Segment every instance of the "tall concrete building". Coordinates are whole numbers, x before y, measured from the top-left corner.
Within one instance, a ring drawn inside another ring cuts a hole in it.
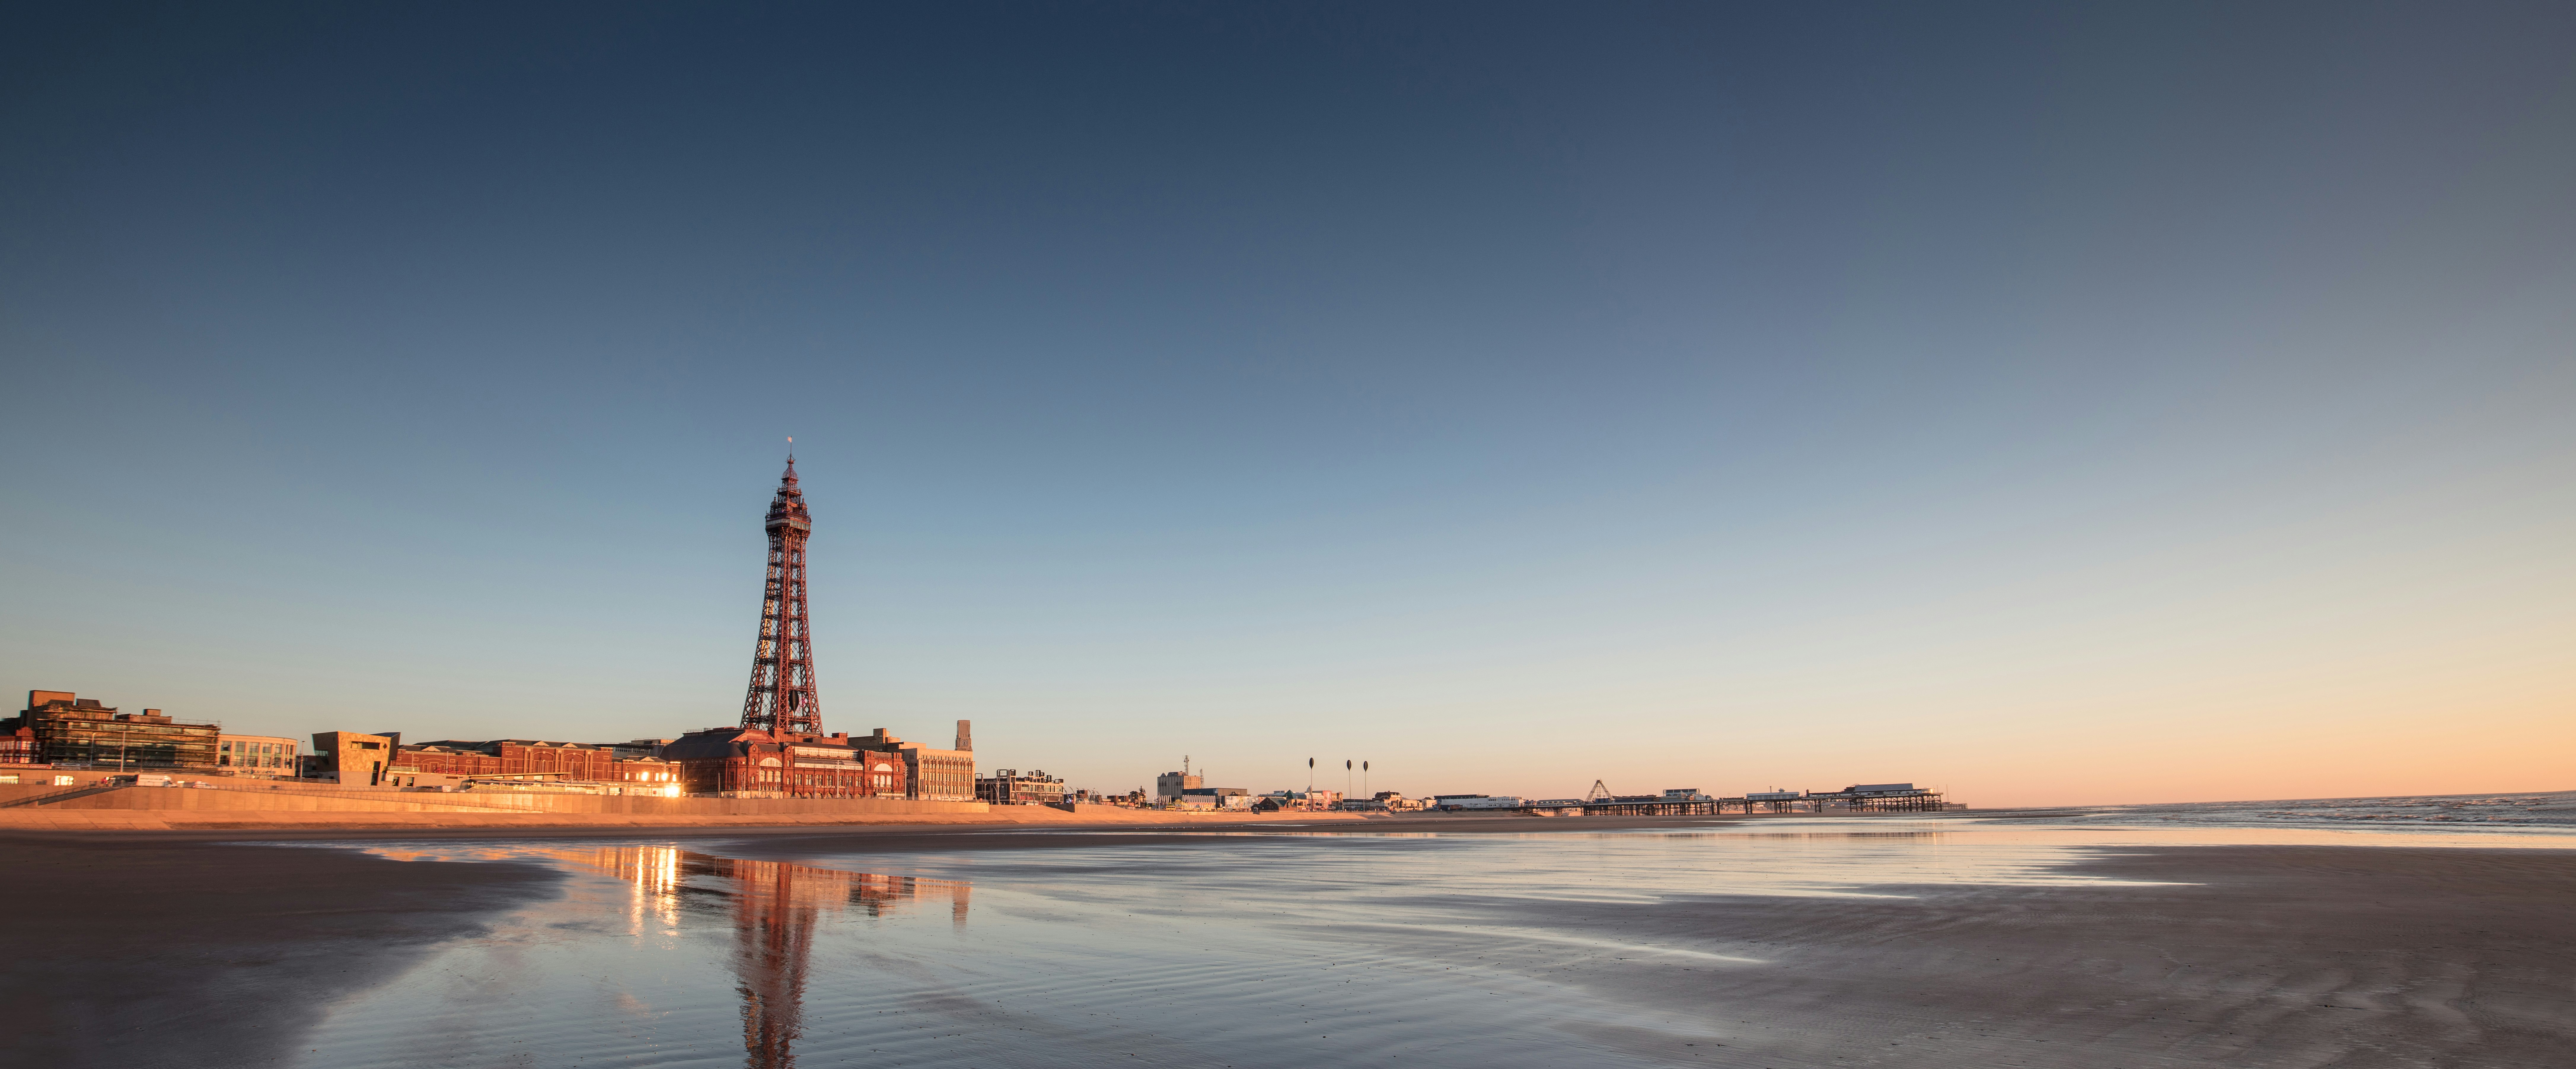
[[[972,801],[976,799],[976,782],[973,753],[968,750],[940,750],[893,736],[885,728],[878,728],[872,735],[852,737],[852,744],[861,748],[902,756],[911,786],[910,797],[919,800],[944,801]],[[967,722],[959,721],[960,741],[972,741],[967,735]]]
[[[381,786],[400,748],[400,732],[373,734],[333,731],[315,733],[312,737],[315,753],[312,768],[315,778],[332,780],[343,786]]]

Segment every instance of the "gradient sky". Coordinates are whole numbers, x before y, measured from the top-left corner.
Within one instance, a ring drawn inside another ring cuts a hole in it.
[[[2537,4],[1479,4],[323,5],[244,11],[18,5],[0,26],[0,678],[262,733],[397,729],[417,738],[664,736],[737,719],[758,615],[763,512],[791,434],[815,516],[813,602],[825,727],[944,741],[955,718],[976,720],[983,766],[1045,767],[1086,788],[1130,789],[1189,756],[1227,786],[1303,786],[1305,758],[1372,760],[1376,789],[1544,794],[1920,781],[1984,806],[2576,788],[2576,5]]]

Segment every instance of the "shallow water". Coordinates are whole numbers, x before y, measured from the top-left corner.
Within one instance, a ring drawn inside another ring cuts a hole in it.
[[[1170,836],[1150,846],[1067,831],[1060,846],[935,852],[833,852],[812,840],[508,841],[377,852],[405,858],[542,861],[569,874],[564,895],[505,917],[488,936],[447,946],[397,982],[347,999],[303,1046],[306,1066],[664,1065],[1203,1066],[1655,1064],[1586,1038],[1626,1026],[1719,1040],[1718,1024],[1639,1009],[1594,980],[1605,970],[1769,969],[1758,948],[1700,945],[1681,939],[1626,941],[1549,926],[1607,903],[1681,901],[1713,895],[1902,895],[1909,886],[2103,883],[2060,866],[2104,848],[2221,843],[2576,847],[2576,833],[2311,828],[2216,818],[2138,826],[2119,813],[2041,819],[1773,818],[1670,828],[1587,831],[1571,820],[1525,834],[1309,833],[1292,828]]]
[[[2469,829],[2493,831],[2576,832],[2576,791],[2438,796],[2385,796],[2352,798],[2164,804],[2086,809],[2056,819],[2067,823],[2107,827],[2168,826],[2224,828],[2289,827],[2320,829],[2386,828],[2409,829]]]

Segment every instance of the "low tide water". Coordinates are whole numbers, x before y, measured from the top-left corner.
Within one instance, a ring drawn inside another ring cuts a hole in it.
[[[1550,921],[1605,907],[1726,896],[1888,896],[1927,886],[2101,883],[2066,862],[2121,847],[2226,843],[2576,847],[2576,823],[2556,819],[2576,795],[2494,796],[2464,805],[2429,798],[2135,808],[2019,818],[1767,818],[1624,830],[1585,831],[1579,819],[1533,820],[1530,833],[1366,832],[1316,826],[1173,834],[1147,842],[1069,830],[1033,847],[884,852],[857,838],[501,841],[366,850],[402,859],[541,862],[566,873],[563,894],[501,918],[488,932],[444,946],[395,982],[346,997],[301,1047],[305,1066],[997,1066],[1666,1065],[1597,1041],[1606,1028],[1718,1038],[1719,1024],[1641,1007],[1597,981],[1609,973],[1776,968],[1763,948],[1661,936],[1624,939]]]

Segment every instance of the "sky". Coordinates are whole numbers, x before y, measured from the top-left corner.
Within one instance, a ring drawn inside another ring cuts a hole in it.
[[[813,515],[812,606],[824,727],[944,742],[972,719],[980,761],[1125,791],[1183,763],[1253,791],[1343,784],[1322,769],[1368,760],[1370,789],[1539,796],[1920,782],[1976,807],[2576,789],[2576,10],[2567,4],[1370,4],[18,5],[0,20],[0,678],[258,734],[399,730],[412,739],[664,737],[738,721],[759,614],[764,512],[791,436]]]

